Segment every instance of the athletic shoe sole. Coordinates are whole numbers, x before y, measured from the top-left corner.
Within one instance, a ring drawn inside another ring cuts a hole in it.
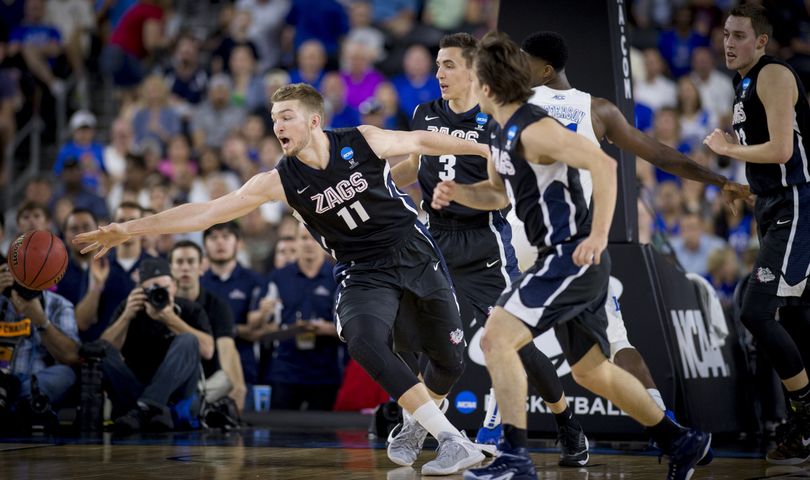
[[[464,459],[458,463],[450,467],[443,469],[436,469],[426,470],[424,466],[421,471],[422,476],[438,476],[455,474],[462,470],[466,469],[481,462],[486,458],[485,455],[476,449],[475,451],[470,452],[470,456]]]

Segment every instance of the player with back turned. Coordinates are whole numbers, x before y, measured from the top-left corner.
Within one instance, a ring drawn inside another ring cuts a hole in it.
[[[742,302],[741,320],[771,361],[787,392],[793,410],[786,435],[766,457],[768,462],[781,465],[800,464],[810,459],[810,387],[806,368],[810,361],[810,290],[807,286],[810,263],[810,168],[806,151],[810,150],[810,111],[804,87],[794,70],[784,62],[765,54],[765,48],[773,32],[764,7],[748,3],[732,9],[724,27],[724,48],[727,68],[738,71],[734,79],[735,93],[732,124],[737,140],[717,129],[703,141],[715,152],[746,163],[746,176],[753,192],[757,197],[755,208],[760,247]]]
[[[76,242],[90,244],[84,251],[100,249],[98,256],[133,236],[199,231],[244,215],[268,201],[284,201],[294,209],[323,248],[336,258],[336,279],[339,285],[336,301],[336,318],[339,335],[347,341],[349,353],[407,412],[440,442],[436,458],[422,466],[422,475],[448,475],[482,461],[485,456],[450,423],[438,407],[463,371],[464,342],[459,313],[444,261],[425,227],[416,219],[416,209],[409,197],[395,187],[386,158],[417,153],[433,155],[489,155],[486,146],[433,132],[394,132],[368,126],[330,131],[322,131],[323,97],[309,85],[295,84],[280,88],[273,96],[274,131],[285,156],[273,171],[258,174],[236,191],[212,201],[182,205],[146,218],[121,224],[113,224],[77,237]],[[429,360],[422,384],[393,351],[388,341],[402,329],[418,333],[417,341]],[[396,318],[404,299],[413,299],[413,315]]]
[[[423,206],[428,216],[428,228],[443,253],[455,286],[462,318],[470,331],[480,332],[468,340],[470,350],[481,352],[477,344],[488,314],[503,290],[520,274],[511,240],[511,227],[500,210],[480,210],[453,203],[439,210],[431,208],[430,203],[436,184],[447,179],[468,185],[487,179],[487,161],[483,157],[444,155],[439,156],[413,155],[391,169],[397,185],[405,186],[418,181],[424,199]],[[414,111],[412,125],[413,130],[435,131],[488,145],[494,124],[489,116],[481,111],[472,90],[472,60],[478,41],[466,32],[446,36],[442,39],[436,61],[442,97],[419,105]],[[565,466],[580,467],[588,463],[588,443],[580,425],[569,408],[555,366],[532,342],[520,350],[521,359],[531,383],[546,402],[556,421],[561,450],[559,464]],[[421,449],[427,432],[406,416],[397,435],[389,440],[388,453],[392,460],[405,465],[413,462]],[[476,443],[497,445],[501,432],[496,406],[493,402],[485,416],[483,428],[479,429]]]
[[[516,44],[500,33],[489,33],[480,43],[474,59],[474,88],[482,110],[497,122],[491,143],[492,156],[488,179],[469,186],[443,180],[434,190],[433,208],[444,208],[452,201],[483,210],[501,209],[511,202],[524,225],[529,240],[539,251],[538,261],[505,291],[487,321],[482,345],[503,419],[504,441],[500,455],[490,466],[465,471],[465,480],[484,480],[496,478],[536,479],[536,473],[527,449],[526,378],[520,367],[519,349],[553,327],[577,383],[614,403],[644,426],[670,460],[667,479],[687,480],[711,446],[711,435],[681,427],[665,416],[635,377],[608,361],[609,347],[604,306],[607,294],[610,258],[605,248],[616,199],[616,163],[593,143],[563,127],[540,107],[526,103],[532,95],[529,62]]]

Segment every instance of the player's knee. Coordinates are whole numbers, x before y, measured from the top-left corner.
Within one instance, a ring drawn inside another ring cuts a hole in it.
[[[485,355],[491,355],[498,352],[512,347],[511,343],[508,338],[505,331],[500,329],[486,328],[483,335],[481,337],[481,348]]]
[[[385,357],[379,353],[383,349],[387,349],[387,345],[373,345],[360,335],[354,335],[349,338],[347,342],[347,348],[350,355],[374,380],[377,380],[385,370],[387,366],[387,361]]]

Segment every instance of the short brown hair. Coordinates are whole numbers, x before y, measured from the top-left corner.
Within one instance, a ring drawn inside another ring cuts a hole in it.
[[[534,94],[531,88],[531,69],[527,58],[521,51],[519,46],[505,34],[500,32],[489,32],[480,42],[475,54],[475,71],[481,85],[489,85],[496,101],[501,104],[524,103]]]
[[[467,63],[468,67],[472,66],[476,48],[478,47],[478,40],[468,33],[462,32],[450,34],[443,37],[440,42],[440,48],[458,48],[461,50],[461,54]]]
[[[50,220],[50,212],[46,206],[37,202],[33,201],[27,201],[21,205],[17,212],[16,216],[16,220],[18,223],[23,214],[30,212],[40,210],[46,219]]]
[[[310,85],[303,83],[296,83],[283,86],[278,89],[272,96],[271,101],[275,103],[283,101],[298,100],[302,105],[323,117],[324,111],[324,105],[323,98],[319,92]]]
[[[773,28],[766,9],[761,5],[749,2],[748,2],[731,9],[729,16],[748,18],[751,20],[752,26],[757,36],[764,34],[771,38],[773,34]]]

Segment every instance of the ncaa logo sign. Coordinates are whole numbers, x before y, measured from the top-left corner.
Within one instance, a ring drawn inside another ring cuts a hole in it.
[[[474,412],[477,408],[477,397],[473,392],[469,391],[461,391],[456,395],[455,400],[455,406],[458,411],[463,414],[469,414]]]
[[[341,151],[340,154],[343,159],[347,161],[348,161],[352,160],[354,156],[354,152],[352,148],[348,147],[344,147]]]

